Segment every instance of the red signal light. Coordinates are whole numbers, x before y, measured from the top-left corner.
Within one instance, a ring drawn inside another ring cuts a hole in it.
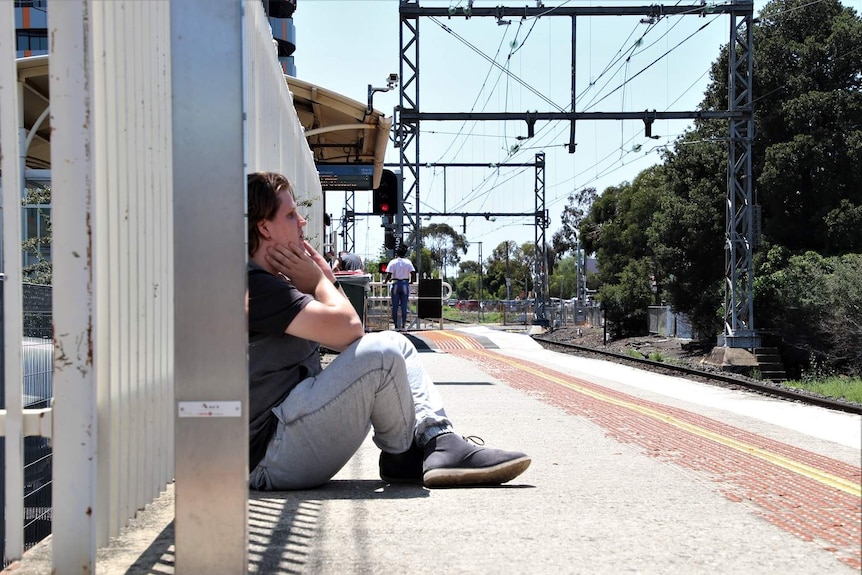
[[[376,215],[386,215],[394,213],[397,208],[399,189],[398,177],[392,171],[384,169],[381,178],[380,186],[372,191],[372,213]]]

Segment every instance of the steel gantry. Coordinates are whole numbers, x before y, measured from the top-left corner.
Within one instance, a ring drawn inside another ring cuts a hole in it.
[[[534,235],[535,247],[534,264],[535,276],[534,281],[535,301],[534,324],[547,328],[549,324],[546,313],[549,291],[547,283],[548,257],[548,248],[546,240],[546,230],[549,225],[548,212],[545,203],[545,153],[536,153],[535,178],[535,216]]]
[[[752,143],[754,135],[752,80],[753,56],[753,31],[752,12],[742,14],[732,13],[731,36],[729,50],[728,104],[729,112],[742,112],[741,117],[732,116],[729,121],[728,167],[726,208],[724,334],[719,338],[719,345],[740,348],[754,348],[760,346],[760,340],[755,331],[753,311],[753,267],[752,252],[755,242],[753,223],[752,166]]]
[[[732,0],[727,4],[674,5],[546,7],[539,1],[535,7],[475,7],[471,1],[464,7],[422,7],[417,0],[400,0],[400,96],[394,124],[394,145],[398,148],[405,202],[414,201],[415,214],[403,213],[405,226],[413,226],[417,251],[421,243],[419,169],[421,165],[419,141],[420,121],[491,121],[524,120],[531,134],[537,121],[566,121],[571,123],[568,152],[575,153],[575,125],[578,120],[642,120],[648,135],[655,120],[698,119],[727,119],[730,125],[727,180],[725,327],[718,343],[730,347],[755,347],[759,342],[754,330],[753,309],[753,275],[752,256],[753,240],[752,170],[751,153],[754,130],[753,101],[751,90],[753,73],[753,2],[749,0]],[[671,16],[704,16],[708,14],[726,14],[730,16],[728,110],[616,112],[577,112],[575,98],[576,18],[580,16],[642,16],[648,18]],[[499,21],[507,17],[531,18],[571,17],[572,99],[568,109],[546,112],[428,112],[420,110],[420,75],[419,22],[422,17],[465,18],[492,17]],[[539,211],[539,190],[544,195],[544,156],[541,171],[537,165],[536,212],[537,270],[543,307],[547,302],[547,262],[538,260],[539,250],[545,253],[544,230],[548,224],[547,214]]]

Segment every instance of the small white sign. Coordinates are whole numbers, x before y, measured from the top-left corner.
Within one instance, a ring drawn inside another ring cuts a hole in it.
[[[212,417],[241,417],[241,401],[180,401],[178,404],[178,417],[199,417],[203,418]]]

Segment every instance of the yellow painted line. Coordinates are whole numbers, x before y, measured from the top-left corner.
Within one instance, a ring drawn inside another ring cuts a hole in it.
[[[434,332],[434,336],[430,339],[435,340],[439,343],[442,343],[442,340],[448,340],[447,343],[458,343],[465,349],[481,349],[474,337],[443,331],[438,331]]]
[[[563,386],[598,400],[628,409],[701,437],[715,442],[740,452],[745,453],[854,496],[862,498],[862,486],[854,482],[770,451],[720,434],[649,407],[611,397],[558,377],[543,372],[516,361],[510,360],[501,355],[483,350],[477,350],[477,353],[501,362],[546,380]]]

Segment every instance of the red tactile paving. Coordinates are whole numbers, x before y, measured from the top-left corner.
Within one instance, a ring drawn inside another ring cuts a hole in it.
[[[818,479],[819,471],[839,479],[843,485],[858,486],[862,480],[862,470],[851,465],[751,433],[689,411],[644,400],[525,361],[501,357],[483,350],[477,344],[470,350],[463,341],[456,349],[453,342],[452,353],[470,360],[496,378],[516,388],[539,394],[539,399],[575,415],[586,417],[606,429],[609,436],[621,442],[640,445],[646,454],[690,469],[715,483],[719,491],[732,501],[745,503],[773,524],[836,555],[839,560],[857,569],[862,569],[862,498]],[[731,444],[739,442],[784,458],[786,466],[723,443],[723,437]],[[681,428],[657,416],[641,413],[641,407],[718,436],[712,439]],[[630,405],[618,405],[564,385],[572,385]],[[813,469],[810,473],[791,469],[796,462]],[[432,337],[437,342],[454,338]]]

